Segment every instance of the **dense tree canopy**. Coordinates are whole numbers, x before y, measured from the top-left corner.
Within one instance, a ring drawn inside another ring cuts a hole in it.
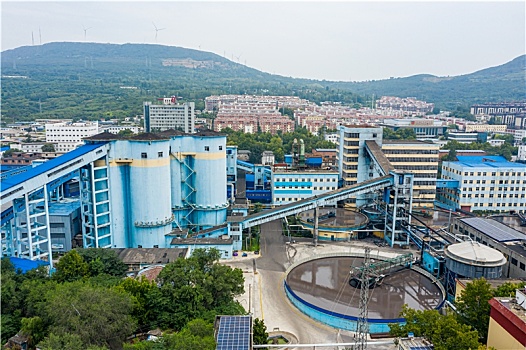
[[[390,330],[390,335],[398,337],[406,337],[410,331],[417,337],[424,337],[433,343],[435,350],[459,350],[478,349],[478,336],[477,332],[472,330],[470,326],[458,322],[456,316],[452,314],[442,315],[437,310],[415,310],[404,305],[400,317],[407,319],[405,325],[396,324],[389,324]]]
[[[217,314],[222,314],[218,310],[231,307],[237,309],[237,313],[242,313],[242,307],[234,301],[234,297],[244,292],[244,279],[241,269],[233,269],[225,265],[218,264],[219,252],[215,249],[208,250],[196,249],[189,259],[180,259],[166,266],[158,276],[162,298],[164,305],[158,318],[161,326],[180,329],[190,320],[196,318],[212,319]]]
[[[275,135],[268,133],[261,133],[249,134],[227,128],[222,131],[227,134],[227,141],[229,145],[237,145],[239,150],[250,150],[250,162],[256,164],[261,163],[261,156],[263,151],[271,151],[274,153],[276,162],[283,162],[285,154],[291,154],[292,150],[292,146],[294,139],[303,140],[305,147],[305,152],[308,153],[317,148],[334,148],[337,146],[331,142],[327,141],[321,136],[316,136],[307,131],[305,128],[298,128],[292,133],[278,133]]]
[[[487,142],[485,143],[475,142],[467,144],[461,143],[455,140],[452,140],[442,147],[442,149],[451,150],[481,150],[485,151],[488,155],[500,155],[504,157],[508,160],[512,159],[512,155],[517,155],[518,151],[518,147],[514,147],[510,144],[506,142],[501,146],[492,146]]]
[[[398,140],[415,140],[416,138],[416,134],[414,130],[409,128],[402,128],[395,131],[387,127],[383,127],[383,139]]]
[[[111,250],[94,249],[71,250],[56,263],[57,272],[50,278],[44,267],[24,273],[15,271],[8,258],[1,260],[2,343],[19,331],[28,336],[32,345],[40,344],[43,349],[119,349],[127,337],[134,333],[146,332],[154,328],[169,329],[178,333],[166,337],[157,349],[213,349],[215,345],[211,325],[216,315],[244,314],[245,310],[233,297],[243,292],[244,280],[242,271],[218,263],[221,254],[215,249],[205,250],[197,249],[189,259],[180,259],[167,265],[156,282],[143,279],[123,278],[121,263]],[[147,345],[136,345],[139,350]],[[198,318],[203,320],[191,322]]]

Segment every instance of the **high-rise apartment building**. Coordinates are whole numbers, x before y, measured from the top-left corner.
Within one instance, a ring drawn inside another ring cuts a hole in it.
[[[170,98],[163,98],[159,100],[163,102],[159,104],[153,104],[150,102],[144,102],[144,124],[145,132],[158,132],[173,129],[182,131],[186,133],[194,133],[195,117],[195,103],[193,102],[178,103],[175,97]]]

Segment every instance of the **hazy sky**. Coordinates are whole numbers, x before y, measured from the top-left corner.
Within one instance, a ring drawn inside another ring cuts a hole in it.
[[[525,53],[525,2],[496,1],[492,2],[459,1],[451,2],[343,1],[335,2],[307,1],[273,2],[244,1],[236,2],[171,1],[151,2],[129,1],[60,1],[56,2],[42,1],[30,2],[1,0],[1,50],[5,50],[32,44],[32,32],[35,46],[40,43],[39,27],[42,43],[61,41],[112,43],[156,43],[154,23],[158,28],[157,43],[209,51],[266,72],[295,77],[346,81],[380,79],[426,73],[442,76],[466,74],[481,69],[505,63]]]

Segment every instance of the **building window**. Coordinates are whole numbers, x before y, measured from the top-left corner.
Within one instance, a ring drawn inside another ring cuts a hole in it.
[[[158,157],[163,157],[163,152],[158,152]]]
[[[219,150],[222,150],[223,148],[223,146],[221,144],[219,147]]]
[[[207,151],[209,151],[209,146],[204,146],[204,150]]]
[[[517,259],[513,258],[511,258],[511,264],[515,266],[517,266]]]
[[[522,262],[520,262],[520,269],[522,270],[526,270],[525,264]]]
[[[146,157],[147,159],[147,153],[146,152],[142,152],[141,154],[141,158],[145,159]]]

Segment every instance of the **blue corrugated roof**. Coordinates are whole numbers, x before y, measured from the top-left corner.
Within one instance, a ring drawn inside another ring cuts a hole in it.
[[[64,216],[69,215],[74,211],[80,208],[80,200],[75,200],[77,201],[67,202],[51,202],[49,208],[49,214],[52,215],[62,215]]]
[[[36,167],[32,169],[25,173],[20,174],[11,178],[1,181],[1,186],[2,192],[12,187],[19,185],[28,180],[34,177],[38,176],[47,172],[78,157],[80,157],[92,151],[97,148],[106,143],[107,142],[102,142],[98,143],[92,143],[84,145],[74,150],[54,159],[48,161],[43,164]]]
[[[522,168],[526,169],[526,164],[510,162],[505,158],[501,156],[457,156],[458,161],[461,165],[469,167],[479,167],[502,168],[508,168],[513,167],[518,168]]]
[[[50,264],[46,261],[38,260],[34,260],[24,259],[16,257],[9,257],[10,260],[14,266],[16,270],[21,269],[22,273],[26,273],[28,271],[40,267],[38,266],[48,265]]]
[[[10,146],[5,146],[0,148],[0,152],[4,152],[10,149]]]

